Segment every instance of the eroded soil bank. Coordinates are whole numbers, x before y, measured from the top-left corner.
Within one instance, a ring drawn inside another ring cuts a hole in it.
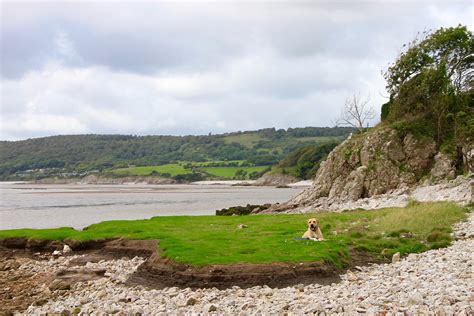
[[[343,271],[329,264],[318,262],[253,264],[213,265],[203,267],[199,267],[178,263],[163,257],[157,252],[158,241],[153,240],[136,240],[114,239],[110,240],[90,241],[79,241],[69,240],[65,243],[72,248],[74,254],[82,254],[81,263],[76,260],[75,264],[85,264],[89,262],[127,257],[131,258],[137,256],[147,259],[132,276],[128,281],[131,284],[138,284],[145,285],[151,288],[178,287],[205,288],[215,287],[222,289],[234,286],[247,287],[262,285],[267,285],[271,287],[283,287],[296,284],[307,284],[314,283],[327,284],[338,280],[338,275]],[[53,257],[52,253],[63,249],[64,243],[57,241],[34,240],[21,238],[0,239],[0,253],[4,260],[13,260],[17,258],[28,258],[38,260],[46,260]],[[351,262],[351,266],[375,261],[351,251],[352,256],[358,262]]]
[[[187,288],[212,288],[225,289],[237,286],[244,288],[265,285],[274,288],[281,288],[298,284],[306,285],[315,283],[325,285],[340,281],[339,275],[344,272],[326,263],[312,262],[294,264],[286,263],[258,264],[216,265],[197,267],[177,263],[161,257],[157,251],[159,242],[152,240],[132,240],[118,239],[95,241],[77,241],[69,240],[64,243],[57,241],[32,240],[22,238],[0,239],[0,314],[6,314],[25,310],[30,305],[39,306],[71,290],[75,283],[93,281],[104,277],[106,269],[94,268],[94,264],[112,260],[122,260],[138,267],[134,272],[126,275],[121,282],[128,287],[140,285],[152,289],[160,289],[172,287]],[[351,266],[372,262],[371,258],[353,252]],[[23,266],[35,266],[34,262],[41,262],[44,268],[28,269]],[[65,243],[72,248],[72,252],[63,253]]]
[[[27,241],[9,240],[9,248],[1,247],[0,272],[0,314],[23,312],[30,314],[66,314],[77,313],[81,314],[120,313],[131,315],[183,314],[187,313],[200,314],[280,314],[284,313],[299,314],[388,314],[441,314],[472,315],[474,310],[472,291],[473,275],[472,253],[474,238],[474,214],[470,213],[468,221],[456,224],[454,228],[454,243],[449,247],[410,255],[393,264],[375,264],[364,267],[352,267],[345,273],[340,275],[341,281],[327,285],[316,284],[303,285],[299,284],[282,288],[259,286],[243,289],[237,286],[221,290],[214,288],[197,289],[172,287],[155,289],[139,285],[131,286],[129,281],[135,272],[145,267],[145,258],[139,257],[104,260],[104,256],[111,256],[110,249],[123,249],[120,241],[109,241],[91,250],[76,250],[71,254],[53,256],[50,248],[37,252],[23,248],[12,249],[13,244],[26,246]],[[109,253],[100,251],[110,244]],[[70,280],[75,278],[79,281],[71,285]],[[30,242],[30,246],[37,244]]]

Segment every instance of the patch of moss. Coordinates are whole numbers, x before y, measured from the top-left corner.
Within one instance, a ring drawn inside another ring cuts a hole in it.
[[[399,166],[399,171],[403,173],[409,172],[411,171],[409,167],[406,164],[402,163]]]
[[[344,153],[346,160],[349,160],[351,157],[353,153],[353,152],[352,148],[347,148],[344,152]]]
[[[375,160],[371,160],[369,161],[367,166],[368,170],[373,171],[376,169],[376,165]]]

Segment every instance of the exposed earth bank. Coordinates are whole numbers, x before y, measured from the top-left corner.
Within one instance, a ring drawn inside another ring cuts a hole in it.
[[[170,287],[213,288],[227,289],[238,286],[245,288],[263,284],[279,288],[299,283],[304,284],[318,283],[327,284],[339,281],[339,275],[342,271],[329,264],[320,262],[256,264],[218,265],[196,267],[177,263],[161,257],[157,252],[158,241],[152,240],[133,240],[119,239],[92,241],[84,241],[68,240],[64,243],[57,241],[49,241],[20,238],[0,239],[0,314],[25,310],[29,305],[40,306],[50,300],[55,299],[74,289],[76,284],[89,282],[105,278],[112,282],[129,286],[145,286],[150,289],[162,289]],[[375,260],[370,257],[351,251],[351,265],[364,265]]]
[[[134,314],[177,314],[182,312],[227,314],[250,313],[319,313],[341,314],[398,312],[413,314],[445,314],[472,315],[474,311],[474,298],[472,286],[474,279],[472,250],[474,246],[474,213],[470,213],[469,221],[455,225],[455,241],[450,247],[412,255],[390,264],[376,264],[365,267],[356,267],[341,276],[342,281],[328,285],[316,284],[290,286],[278,289],[265,286],[257,286],[244,289],[237,286],[221,290],[215,288],[199,289],[171,287],[156,289],[133,284],[133,275],[145,261],[141,256],[130,259],[116,259],[90,254],[59,255],[52,257],[38,258],[2,256],[0,305],[3,313],[23,310],[30,314],[75,312],[80,313],[100,312]],[[119,248],[120,242],[115,241],[108,249]],[[132,256],[132,247],[126,253]]]

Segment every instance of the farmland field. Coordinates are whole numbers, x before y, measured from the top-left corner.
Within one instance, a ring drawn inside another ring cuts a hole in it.
[[[133,167],[116,169],[111,171],[111,173],[116,175],[123,176],[146,176],[151,175],[153,171],[163,174],[168,174],[171,176],[175,176],[181,174],[188,174],[192,172],[190,169],[186,169],[180,164],[164,164],[166,165],[155,166],[151,166]]]
[[[181,162],[156,166],[148,166],[132,167],[110,170],[110,173],[117,176],[152,176],[154,171],[158,175],[169,175],[169,177],[174,177],[194,173],[192,172],[204,173],[216,178],[223,179],[234,179],[238,171],[241,170],[239,178],[244,179],[254,172],[261,172],[267,168],[266,166],[240,166],[246,161],[238,160],[232,161],[220,161],[198,162]]]
[[[256,134],[244,134],[240,135],[237,135],[227,136],[224,138],[224,142],[228,144],[233,143],[233,142],[238,143],[248,148],[252,148],[258,141],[266,139],[261,136],[262,135]]]
[[[203,171],[211,175],[216,176],[220,178],[232,179],[235,175],[238,170],[240,170],[245,171],[247,175],[252,173],[253,172],[260,172],[267,168],[268,167],[262,166],[256,166],[254,167],[212,167],[202,168]]]

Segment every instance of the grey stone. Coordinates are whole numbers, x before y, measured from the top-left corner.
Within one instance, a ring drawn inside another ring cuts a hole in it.
[[[212,312],[217,311],[217,307],[213,304],[207,304],[205,308],[206,311],[208,312]]]
[[[196,304],[197,302],[197,301],[194,297],[190,297],[186,302],[186,306],[192,306]]]
[[[455,171],[454,163],[453,159],[448,156],[448,155],[441,152],[439,152],[434,158],[435,163],[433,167],[430,172],[432,176],[433,177],[437,179],[453,179],[455,176]]]
[[[63,248],[63,253],[66,254],[72,253],[72,251],[71,247],[66,244],[65,244]]]
[[[68,282],[64,280],[58,279],[54,280],[53,280],[49,286],[49,288],[51,291],[58,290],[68,290],[71,288],[71,284]]]

